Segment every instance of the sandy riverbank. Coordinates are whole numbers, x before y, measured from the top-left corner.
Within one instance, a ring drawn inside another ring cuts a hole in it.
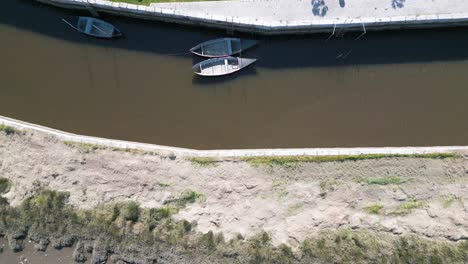
[[[69,203],[77,208],[88,208],[119,201],[137,201],[143,208],[162,207],[188,189],[202,194],[203,198],[181,210],[175,217],[197,222],[197,231],[205,233],[209,231],[220,232],[228,239],[239,233],[246,237],[264,231],[270,233],[275,244],[285,243],[294,247],[306,238],[323,230],[348,227],[354,229],[367,229],[398,234],[416,234],[431,238],[458,241],[468,239],[468,164],[467,153],[461,153],[456,157],[440,159],[407,157],[335,162],[303,162],[278,165],[253,164],[239,159],[209,160],[202,162],[150,153],[109,149],[97,149],[87,146],[66,144],[52,136],[38,132],[26,131],[9,135],[0,132],[0,175],[12,181],[12,189],[4,196],[14,205],[18,205],[38,189],[45,187],[70,193]],[[374,207],[382,207],[375,213],[368,213]]]

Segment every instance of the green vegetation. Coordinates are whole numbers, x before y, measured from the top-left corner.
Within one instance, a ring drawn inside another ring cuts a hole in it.
[[[161,182],[159,182],[158,185],[159,186],[164,188],[169,187],[170,187],[170,184]]]
[[[318,263],[441,263],[465,263],[468,259],[468,240],[461,243],[451,243],[434,240],[428,240],[414,235],[402,236],[394,236],[383,233],[377,233],[369,231],[354,231],[346,229],[335,231],[324,231],[316,237],[304,241],[301,249],[304,254],[303,263],[314,263],[314,260],[322,260]]]
[[[154,217],[158,220],[159,220],[171,217],[173,213],[173,211],[172,209],[168,207],[164,207],[164,208],[151,209],[154,211],[150,211],[154,214]]]
[[[191,190],[186,190],[188,191],[183,192],[181,196],[177,201],[178,204],[183,207],[190,203],[194,203],[198,198],[202,197],[202,194],[199,193]]]
[[[286,178],[275,178],[272,183],[272,188],[278,188],[283,186],[287,184],[289,180]]]
[[[107,147],[105,146],[94,144],[85,143],[69,141],[64,141],[64,144],[70,147],[76,148],[85,153],[90,153],[96,150],[103,149],[107,149]]]
[[[11,135],[19,132],[18,130],[13,127],[2,124],[0,124],[0,132],[3,132],[7,135]]]
[[[302,203],[299,203],[292,205],[288,207],[288,212],[291,216],[292,215],[296,213],[303,208],[304,204]]]
[[[384,207],[383,205],[379,204],[373,204],[369,206],[364,208],[366,212],[368,212],[370,214],[379,214],[381,209]]]
[[[452,206],[455,202],[457,202],[462,205],[463,205],[463,199],[460,197],[455,196],[451,195],[447,196],[442,197],[442,204],[444,208],[448,208]]]
[[[254,166],[264,165],[269,166],[294,167],[297,163],[318,162],[335,162],[354,161],[375,159],[394,158],[422,158],[441,159],[458,157],[458,155],[454,153],[433,153],[429,154],[374,154],[352,155],[345,155],[323,156],[298,156],[258,157],[248,157],[241,159],[247,162]]]
[[[64,141],[64,144],[70,147],[75,148],[85,153],[89,153],[93,152],[97,150],[109,150],[113,151],[124,152],[133,154],[150,155],[158,155],[158,153],[154,152],[137,149],[129,148],[125,148],[109,147],[104,145],[94,144],[85,143],[70,141]]]
[[[418,208],[421,208],[423,205],[423,203],[419,201],[413,199],[406,202],[401,205],[400,204],[400,209],[406,210],[410,210]]]
[[[421,208],[424,206],[424,203],[420,201],[415,200],[414,198],[403,203],[399,206],[397,210],[394,211],[393,214],[401,215],[405,215],[408,214],[414,210],[414,209]]]
[[[283,189],[279,191],[278,192],[277,194],[279,199],[281,199],[285,198],[289,195],[289,191]]]
[[[58,192],[50,190],[42,190],[23,202],[20,207],[9,207],[8,202],[0,203],[0,235],[16,234],[20,230],[28,230],[30,235],[36,240],[41,240],[53,238],[59,238],[71,241],[79,239],[99,239],[103,240],[103,246],[109,250],[118,246],[131,246],[141,240],[141,246],[157,243],[157,239],[163,236],[171,240],[190,231],[191,225],[185,221],[176,221],[170,217],[176,210],[167,207],[150,209],[141,209],[137,203],[133,201],[102,206],[89,210],[75,210],[66,204],[68,199],[68,193]],[[189,196],[183,197],[184,201],[193,199],[193,193]],[[142,226],[137,232],[132,227],[138,225]],[[14,236],[21,239],[25,236]]]
[[[6,193],[10,190],[11,184],[11,183],[8,179],[1,177],[0,178],[0,195]]]
[[[191,157],[187,159],[192,162],[192,164],[204,167],[211,166],[215,165],[217,161],[213,158],[209,157]]]
[[[272,183],[272,190],[274,190],[277,195],[278,199],[282,199],[288,196],[289,192],[286,187],[287,183],[288,183],[289,179],[284,177],[278,177],[280,178],[275,178]]]
[[[326,195],[327,191],[328,192],[334,191],[339,183],[335,178],[326,178],[320,181],[319,186],[320,184],[321,194],[322,196]]]
[[[366,182],[369,185],[384,185],[395,184],[399,184],[405,182],[399,177],[385,177],[381,178],[375,178],[367,179]]]
[[[121,148],[113,147],[109,149],[113,150],[111,151],[124,152],[133,154],[148,155],[158,155],[158,153],[157,152],[147,151],[139,149],[129,148]]]
[[[227,242],[221,233],[216,234],[212,232],[204,234],[197,233],[192,230],[192,222],[174,220],[171,216],[176,211],[171,207],[145,209],[132,202],[107,205],[87,210],[77,210],[67,204],[68,194],[49,190],[41,190],[18,207],[12,207],[5,203],[0,203],[0,235],[5,235],[12,241],[21,241],[27,238],[36,241],[50,241],[56,247],[70,246],[75,242],[85,243],[85,248],[91,247],[95,252],[105,252],[99,255],[115,254],[126,257],[126,262],[135,263],[152,263],[162,258],[169,262],[252,263],[389,263],[468,263],[468,240],[455,243],[428,239],[412,235],[397,236],[373,231],[343,229],[324,231],[304,241],[296,255],[287,245],[274,246],[268,233],[263,232],[247,240],[241,235]],[[193,201],[197,195],[191,194],[184,196],[184,200]]]
[[[183,192],[182,192],[179,197],[165,202],[166,206],[161,208],[155,209],[153,210],[156,210],[152,213],[159,218],[165,218],[171,216],[176,213],[182,208],[186,207],[188,204],[196,202],[196,201],[202,197],[203,197],[203,194],[197,192],[192,190],[187,190]]]
[[[205,1],[220,1],[218,0],[110,0],[108,1],[115,2],[120,2],[138,5],[144,5],[148,6],[153,3],[157,3],[176,2],[186,2]]]
[[[122,209],[120,213],[124,218],[125,220],[129,220],[130,221],[135,222],[139,219],[140,213],[140,209],[139,205],[135,202],[133,201],[131,201],[127,203],[122,205],[121,208]]]

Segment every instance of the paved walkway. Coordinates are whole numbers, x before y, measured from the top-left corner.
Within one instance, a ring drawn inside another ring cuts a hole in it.
[[[225,29],[229,31],[241,31],[266,34],[284,34],[330,32],[346,29],[348,31],[363,31],[364,27],[369,30],[452,26],[462,24],[468,24],[468,0],[240,0],[170,3],[160,3],[149,6],[138,5],[100,0],[36,0],[46,3],[66,8],[77,9],[86,9],[94,13],[100,11],[145,19],[157,20],[185,24],[192,24]]]
[[[154,7],[174,10],[181,13],[198,17],[203,16],[221,20],[225,17],[230,17],[235,20],[248,20],[254,23],[263,23],[271,25],[280,24],[305,24],[316,23],[333,24],[332,20],[339,24],[358,20],[369,21],[380,21],[403,20],[415,20],[416,16],[438,16],[450,18],[455,14],[468,14],[468,0],[462,0],[234,0],[232,1],[195,2],[152,4]]]

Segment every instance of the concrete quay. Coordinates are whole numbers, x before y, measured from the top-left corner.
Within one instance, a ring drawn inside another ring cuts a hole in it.
[[[364,33],[370,30],[446,27],[453,26],[468,25],[468,1],[464,0],[370,0],[247,0],[165,3],[152,4],[148,6],[120,3],[103,0],[37,0],[37,1],[69,9],[85,9],[93,12],[104,12],[137,18],[209,27],[227,30],[229,32],[237,31],[269,35],[280,34],[327,33],[333,35],[340,35],[350,31],[355,31]]]

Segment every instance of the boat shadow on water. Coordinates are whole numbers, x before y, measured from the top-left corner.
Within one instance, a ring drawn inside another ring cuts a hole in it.
[[[399,31],[369,32],[357,41],[351,32],[342,38],[329,38],[330,34],[283,36],[270,37],[264,36],[254,36],[250,34],[235,34],[235,37],[258,40],[260,44],[249,50],[249,54],[241,54],[246,58],[256,58],[260,60],[252,67],[272,68],[277,69],[307,67],[331,67],[345,65],[362,65],[464,60],[468,60],[468,28],[452,28],[448,29],[413,30]],[[101,40],[79,34],[60,20],[71,16],[90,15],[86,12],[68,10],[41,4],[33,0],[3,0],[0,12],[0,25],[6,25],[75,43],[84,44],[135,51],[140,51],[163,55],[189,56],[189,48],[207,40],[227,36],[225,31],[183,25],[179,25],[114,16],[101,13],[102,19],[113,24],[123,32],[126,38],[115,40]],[[248,70],[248,68],[233,76],[236,78]]]

